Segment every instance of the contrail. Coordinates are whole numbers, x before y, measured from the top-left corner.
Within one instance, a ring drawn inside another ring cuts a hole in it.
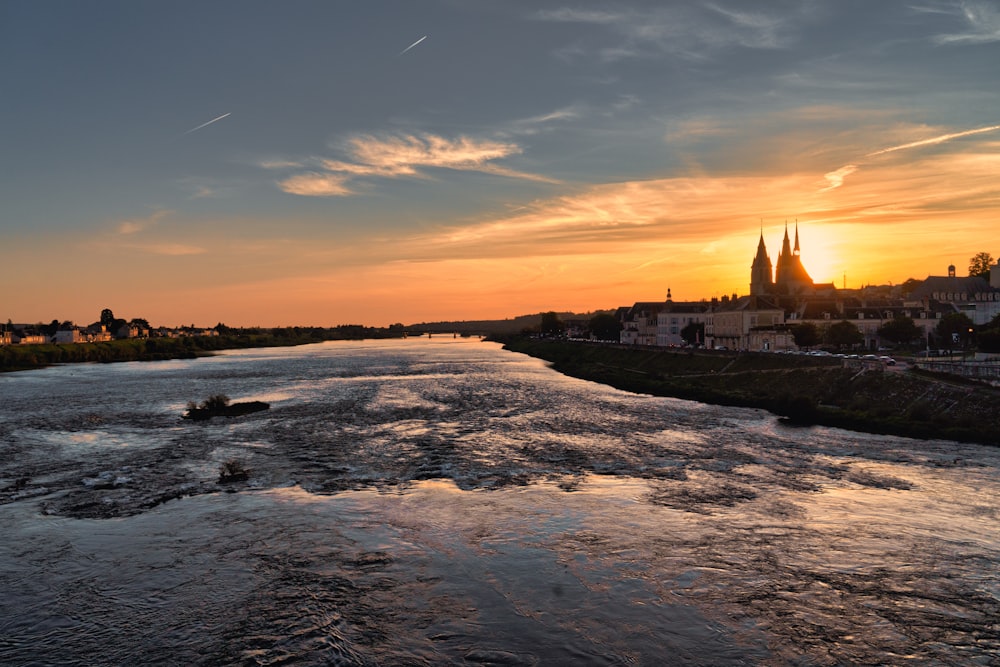
[[[1000,124],[992,126],[943,135],[927,139],[887,148],[872,152],[865,156],[869,157],[914,147],[942,143],[953,139],[981,133],[990,132],[1000,129]]]
[[[182,136],[186,135],[203,128],[224,118],[232,114],[228,112],[200,125],[189,130],[184,132]]]
[[[412,44],[402,51],[400,52],[400,56],[404,54],[419,44],[428,37],[425,35]]]

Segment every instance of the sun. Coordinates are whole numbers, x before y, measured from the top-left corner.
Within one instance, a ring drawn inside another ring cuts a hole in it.
[[[840,235],[843,231],[827,226],[800,224],[798,230],[800,245],[800,256],[802,264],[813,281],[818,284],[833,283],[839,286],[849,268],[847,258],[850,254],[846,251],[848,241]]]

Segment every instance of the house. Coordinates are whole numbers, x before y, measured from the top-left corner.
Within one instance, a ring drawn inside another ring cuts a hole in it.
[[[658,321],[659,312],[667,306],[666,302],[637,302],[631,308],[619,309],[620,319],[623,327],[620,337],[622,343],[632,345],[646,345],[653,346],[657,344]]]
[[[914,307],[929,307],[930,302],[937,302],[951,305],[958,312],[964,313],[976,325],[987,324],[1000,313],[1000,286],[993,285],[995,274],[996,282],[1000,282],[1000,271],[995,271],[996,267],[991,267],[991,280],[987,281],[979,277],[956,277],[955,272],[955,265],[950,265],[947,276],[929,276],[911,292],[907,299],[907,304]]]
[[[95,323],[85,329],[84,334],[88,342],[106,342],[112,340],[112,334],[108,330],[106,325]]]
[[[785,312],[773,299],[752,295],[743,297],[731,298],[723,296],[721,300],[712,298],[705,322],[706,347],[736,350],[749,350],[758,351],[766,349],[773,349],[771,340],[758,337],[751,341],[751,331],[755,329],[766,329],[785,324]],[[762,347],[766,341],[768,347]]]
[[[657,314],[657,322],[656,345],[664,347],[686,345],[687,343],[681,334],[684,329],[692,323],[697,324],[706,322],[709,307],[709,303],[704,301],[698,302],[675,302],[668,300]],[[704,340],[696,341],[703,344]]]
[[[89,342],[87,336],[77,326],[70,329],[59,329],[52,338],[52,342],[61,344],[70,343],[78,343]]]
[[[44,344],[49,342],[49,337],[34,329],[15,329],[12,333],[12,343],[25,345],[32,344]]]

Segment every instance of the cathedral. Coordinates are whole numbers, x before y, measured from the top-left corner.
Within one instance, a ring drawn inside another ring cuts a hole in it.
[[[762,231],[751,271],[750,295],[755,296],[773,296],[796,295],[810,292],[816,287],[801,262],[798,229],[798,224],[796,220],[794,250],[791,245],[788,232],[787,223],[782,245],[772,279],[772,264],[767,252]]]

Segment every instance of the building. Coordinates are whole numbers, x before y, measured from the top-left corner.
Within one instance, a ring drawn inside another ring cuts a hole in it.
[[[863,342],[858,346],[873,352],[887,345],[879,336],[879,329],[897,318],[911,318],[925,340],[930,341],[941,320],[951,313],[965,313],[975,325],[985,325],[1000,315],[1000,263],[990,267],[990,281],[975,277],[957,278],[954,266],[949,267],[948,276],[930,276],[923,281],[910,280],[900,286],[888,285],[851,290],[839,290],[831,283],[815,284],[802,263],[797,220],[793,243],[786,224],[781,250],[773,267],[761,232],[751,268],[750,296],[713,298],[710,302],[673,302],[669,290],[665,302],[641,302],[619,309],[617,315],[623,326],[621,341],[630,344],[663,346],[686,345],[680,331],[692,323],[704,323],[704,345],[708,348],[756,351],[797,350],[793,335],[798,324],[813,324],[822,336],[832,325],[845,320],[858,329]]]
[[[620,336],[620,341],[625,344],[634,345],[646,345],[653,346],[657,345],[657,338],[659,322],[658,317],[660,311],[666,307],[666,302],[637,302],[631,308],[619,309],[619,317],[623,327]]]
[[[59,329],[52,338],[52,342],[61,344],[89,342],[88,339],[82,331],[76,327],[69,329]]]
[[[794,249],[790,249],[790,241],[786,224],[782,247],[777,259],[773,289],[775,293],[793,295],[811,291],[814,286],[813,281],[803,266],[800,255],[800,249],[797,220],[796,220]]]
[[[786,224],[781,250],[773,267],[767,251],[762,232],[760,236],[757,251],[751,266],[750,296],[782,296],[805,297],[815,295],[828,295],[837,291],[832,283],[815,283],[806,270],[801,259],[801,250],[798,229],[798,224],[796,220],[795,229],[794,247],[791,242]]]
[[[1000,313],[1000,286],[994,286],[993,282],[1000,282],[1000,270],[995,266],[991,268],[991,277],[990,282],[980,277],[956,277],[954,265],[949,265],[947,276],[929,276],[915,289],[911,292],[906,301],[906,305],[915,308],[930,308],[932,303],[949,304],[955,311],[966,314],[975,325],[987,324]]]
[[[777,328],[785,324],[785,312],[777,303],[766,297],[751,295],[742,297],[732,298],[725,296],[720,299],[712,299],[705,321],[706,347],[718,349],[765,351],[775,350]],[[760,335],[761,330],[775,330],[770,337]],[[756,330],[758,334],[754,339],[756,345],[751,345],[751,332]],[[782,341],[783,349],[787,349],[787,336]]]

